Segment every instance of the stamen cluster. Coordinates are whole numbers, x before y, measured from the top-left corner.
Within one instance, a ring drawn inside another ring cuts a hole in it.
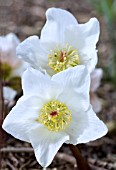
[[[49,67],[50,67],[57,73],[61,71],[66,70],[68,68],[76,66],[80,64],[80,61],[78,53],[76,49],[75,49],[71,46],[67,44],[66,45],[65,47],[61,49],[60,47],[56,47],[52,53],[48,55],[49,59],[48,57],[48,63]]]
[[[40,110],[39,115],[37,121],[42,124],[44,124],[44,125],[48,130],[52,131],[56,131],[56,132],[60,130],[64,130],[65,129],[69,126],[72,119],[72,115],[70,111],[66,105],[56,100],[53,100],[45,104],[44,105]]]

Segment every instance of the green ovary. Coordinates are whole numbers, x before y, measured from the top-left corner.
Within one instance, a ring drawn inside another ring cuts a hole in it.
[[[36,121],[42,124],[44,124],[44,125],[48,130],[57,132],[61,130],[65,130],[70,124],[70,123],[72,120],[72,115],[70,111],[67,106],[63,103],[60,102],[56,100],[52,100],[50,101],[43,105],[43,106],[40,110],[38,117]]]
[[[77,50],[75,49],[71,46],[67,44],[63,49],[59,49],[58,47],[53,50],[55,51],[50,52],[52,53],[48,55],[48,63],[49,67],[50,67],[57,73],[66,69],[72,67],[76,66],[80,64],[80,60]]]

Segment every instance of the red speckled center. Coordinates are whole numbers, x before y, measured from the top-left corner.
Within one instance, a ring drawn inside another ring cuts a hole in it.
[[[52,116],[56,116],[58,114],[57,111],[53,111],[53,112],[49,114]]]

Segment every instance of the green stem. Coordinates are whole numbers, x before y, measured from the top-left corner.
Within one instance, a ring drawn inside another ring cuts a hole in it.
[[[1,61],[1,52],[0,55],[0,149],[1,149],[4,143],[4,133],[2,127],[2,125],[4,117],[4,108],[5,110],[4,103],[3,91],[2,76]],[[2,167],[1,162],[2,158],[2,154],[0,150],[0,170]]]
[[[71,144],[69,144],[69,147],[72,152],[72,153],[76,160],[78,167],[79,170],[91,170],[90,166],[89,166],[87,161],[83,158],[78,148],[76,148],[78,147]]]
[[[4,104],[3,91],[3,87],[2,74],[1,65],[1,61],[0,63],[0,119],[2,120],[4,117]]]

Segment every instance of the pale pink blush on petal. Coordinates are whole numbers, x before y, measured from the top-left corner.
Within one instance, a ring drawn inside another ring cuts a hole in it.
[[[103,77],[103,70],[100,68],[98,68],[94,70],[91,74],[91,78],[90,91],[95,92],[100,85],[102,77]]]
[[[94,111],[97,113],[101,111],[102,109],[102,101],[96,94],[91,92],[90,95],[90,102],[92,106]]]

